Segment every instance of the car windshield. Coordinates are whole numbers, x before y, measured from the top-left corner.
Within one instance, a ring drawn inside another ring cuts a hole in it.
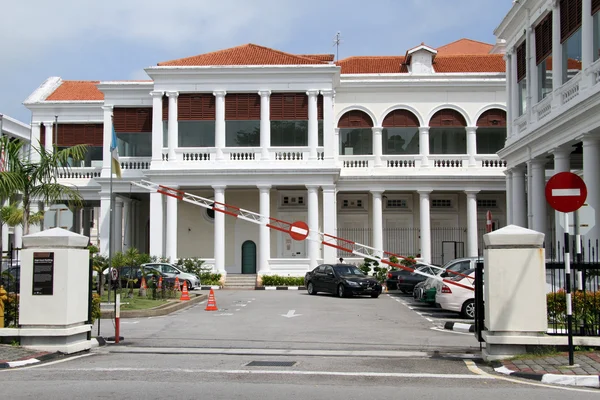
[[[336,272],[340,275],[351,275],[364,276],[364,274],[361,270],[354,266],[335,266],[334,268]]]
[[[471,274],[476,270],[474,269],[470,269],[468,270],[463,272],[459,275],[455,275],[449,278],[450,280],[455,281],[459,281],[466,277],[464,276],[467,275],[467,276]]]

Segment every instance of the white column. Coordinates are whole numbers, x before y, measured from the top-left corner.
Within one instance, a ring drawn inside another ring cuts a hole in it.
[[[317,105],[318,91],[316,90],[310,90],[306,92],[308,99],[308,138],[309,156],[309,160],[317,160],[318,132],[318,109]]]
[[[372,229],[373,234],[372,239],[372,245],[375,249],[380,250],[386,250],[383,247],[383,214],[382,197],[383,191],[373,191],[372,189],[371,193],[373,202],[372,219]],[[378,256],[381,257],[383,256],[383,252],[378,252]]]
[[[525,168],[522,166],[513,167],[512,176],[512,182],[513,186],[512,191],[512,215],[513,217],[512,224],[527,228],[527,209],[525,183]]]
[[[584,71],[582,78],[583,78],[583,89],[586,89],[594,85],[595,74],[588,74],[586,70],[594,61],[594,52],[598,50],[594,50],[594,41],[593,34],[594,36],[593,17],[591,13],[592,5],[592,0],[582,0],[582,45],[582,71]]]
[[[535,30],[532,26],[527,29],[528,34],[527,39],[527,85],[528,103],[527,110],[529,118],[529,121],[534,121],[538,118],[533,113],[533,105],[538,104],[538,73],[536,61],[536,51]]]
[[[471,167],[476,167],[476,161],[477,147],[476,136],[477,126],[473,127],[466,127],[467,141],[467,153],[469,157],[468,166]]]
[[[373,152],[375,160],[374,165],[375,167],[379,167],[383,166],[382,161],[383,146],[382,139],[382,132],[383,128],[379,127],[372,127],[373,141]]]
[[[309,260],[310,264],[309,267],[311,270],[318,265],[319,253],[318,233],[319,229],[319,216],[318,193],[319,186],[313,185],[306,185],[308,194],[308,224],[310,232],[309,234],[308,251]]]
[[[261,157],[262,160],[269,160],[269,150],[271,139],[270,105],[270,100],[271,90],[262,90],[258,92],[261,98],[260,111],[260,135]]]
[[[546,182],[545,175],[545,159],[533,159],[530,164],[532,169],[532,186],[531,184],[532,191],[531,196],[533,216],[533,230],[543,233],[547,236],[547,213],[545,193],[545,186]]]
[[[149,252],[151,256],[163,257],[163,251],[163,201],[162,194],[158,193],[150,193],[150,223]]]
[[[467,257],[476,257],[479,255],[478,248],[478,235],[477,212],[477,193],[480,191],[465,191],[467,200]]]
[[[40,158],[38,152],[41,146],[40,141],[40,137],[41,123],[36,122],[32,124],[31,129],[31,148],[30,152],[31,156],[31,161],[34,163],[39,162]]]
[[[561,87],[563,83],[562,79],[563,61],[563,57],[560,28],[560,1],[553,2],[552,13],[552,60],[553,82],[553,92],[555,93],[553,99],[553,108],[559,106],[560,106],[561,100],[560,96],[556,93],[557,89]]]
[[[215,249],[214,253],[215,261],[215,268],[219,274],[225,274],[225,214],[215,210]],[[225,185],[221,186],[213,186],[215,193],[215,202],[221,203],[225,203]],[[219,205],[216,205],[216,208],[223,208]]]
[[[583,147],[583,175],[584,181],[587,187],[587,198],[586,203],[595,210],[596,220],[596,224],[585,236],[586,241],[591,240],[593,244],[600,238],[600,228],[597,222],[600,214],[600,138],[591,136],[584,136],[582,141]]]
[[[105,256],[109,256],[109,250],[110,242],[109,244],[110,234],[110,197],[108,193],[101,193],[101,202],[100,213],[98,221],[99,227],[99,246],[100,254]]]
[[[30,206],[30,215],[32,215],[40,211],[40,203],[37,201],[31,201]],[[42,222],[39,223],[35,225],[30,223],[29,228],[28,234],[36,233],[41,231]]]
[[[429,127],[419,127],[419,145],[421,160],[421,166],[425,167],[430,165],[429,164]]]
[[[420,198],[420,235],[421,257],[425,262],[430,263],[432,258],[431,253],[431,234],[430,211],[430,197],[431,189],[426,191],[418,191]]]
[[[512,200],[513,202],[512,195],[512,171],[508,169],[505,171],[506,191],[506,214],[507,212],[506,219],[506,224],[509,225],[513,223],[513,215],[512,211],[513,209]]]
[[[114,245],[113,249],[114,253],[121,252],[123,251],[123,201],[117,197],[114,201],[114,230],[112,234],[113,241]]]
[[[323,97],[323,137],[324,155],[324,159],[330,161],[334,159],[336,155],[335,151],[336,147],[335,142],[336,137],[334,133],[334,127],[333,123],[334,118],[333,114],[334,110],[333,99],[334,101],[334,90],[322,90],[321,93]]]
[[[7,224],[3,224],[2,227],[2,251],[7,252],[5,251],[9,251],[10,247],[9,238],[9,227]],[[10,201],[6,198],[2,204],[2,206],[8,206]]]
[[[170,91],[166,92],[169,105],[168,110],[168,162],[176,162],[176,155],[175,151],[178,146],[178,107],[177,103],[179,92],[175,91]],[[161,114],[162,116],[162,109]]]
[[[225,110],[225,101],[226,91],[216,91],[212,93],[215,97],[215,136],[216,158],[218,160],[224,160],[223,150],[226,146],[226,133]]]
[[[512,94],[515,89],[515,78],[512,72],[511,64],[512,58],[510,53],[506,53],[504,57],[506,64],[506,98],[511,100],[513,99]],[[514,115],[512,106],[507,106],[507,123],[506,127],[507,133],[507,138],[510,138],[512,135],[513,129],[513,123]]]
[[[152,98],[153,109],[152,126],[152,162],[162,162],[163,137],[163,96],[164,92],[160,91],[152,91],[150,94]]]
[[[531,160],[526,162],[526,193],[527,215],[527,224],[526,228],[533,229],[533,202],[531,197],[532,191],[532,171]]]
[[[106,178],[110,178],[111,168],[111,155],[110,148],[112,140],[113,120],[112,121],[113,112],[113,108],[112,104],[107,106],[102,106],[103,112],[103,159],[101,176]],[[46,128],[46,143],[48,139],[48,128]]]
[[[124,201],[123,210],[124,231],[123,238],[123,251],[125,251],[132,247],[131,238],[132,227],[131,226],[132,220],[131,216],[132,200],[128,199]]]
[[[83,235],[86,236],[91,239],[91,208],[89,207],[84,207],[82,213],[82,215]],[[38,207],[36,204],[36,208]],[[30,231],[31,233],[31,228]]]
[[[270,212],[270,193],[271,185],[258,185],[259,193],[259,212],[261,216],[261,224],[259,228],[259,243],[258,266],[258,274],[262,275],[270,271],[269,259],[271,258],[270,242],[271,238],[270,233],[270,228],[266,226],[269,222]]]
[[[322,187],[323,193],[323,232],[337,237],[337,221],[336,198],[336,189],[335,185],[326,185]],[[323,246],[323,258],[325,263],[335,263],[337,259],[337,251],[335,248],[328,246]]]
[[[23,248],[22,247],[23,227],[22,225],[18,225],[13,228],[13,234],[14,248],[19,249]],[[14,253],[14,257],[18,256]]]
[[[177,233],[178,223],[178,207],[177,198],[176,198],[167,195],[166,200],[167,217],[166,220],[166,257],[169,258],[170,262],[176,262],[177,258],[177,242],[178,237]],[[177,186],[169,186],[177,189]]]
[[[45,129],[45,141],[44,145],[45,149],[48,153],[52,153],[53,151],[54,144],[53,139],[54,123],[52,122],[46,122],[44,123]]]
[[[131,216],[131,225],[130,237],[129,242],[131,247],[139,249],[142,248],[138,242],[138,235],[137,237],[138,228],[137,224],[138,218],[138,200],[131,200],[131,208],[130,212]]]
[[[334,128],[334,137],[333,142],[334,140],[333,147],[333,154],[334,160],[338,161],[340,154],[340,139],[339,135],[340,131],[340,128]]]
[[[570,165],[570,154],[572,149],[569,147],[560,147],[562,148],[557,148],[552,151],[554,158],[554,169],[553,173],[556,174],[562,172],[568,172],[571,170]],[[562,254],[562,249],[564,246],[564,230],[561,224],[561,218],[564,218],[562,212],[555,211],[555,243],[553,243],[556,254]]]
[[[520,107],[519,102],[519,89],[517,81],[518,77],[517,70],[517,60],[516,49],[514,49],[511,58],[511,66],[510,64],[511,71],[511,76],[513,77],[512,84],[511,100],[512,100],[512,110],[513,119],[517,119],[520,115],[519,110]],[[513,135],[518,135],[519,133],[518,129],[513,129]],[[508,102],[510,107],[511,102]]]

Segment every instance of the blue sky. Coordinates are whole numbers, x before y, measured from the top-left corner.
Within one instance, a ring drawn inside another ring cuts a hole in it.
[[[162,61],[194,55],[251,42],[291,53],[334,53],[333,38],[339,30],[342,36],[340,58],[356,55],[402,55],[410,48],[423,42],[436,47],[464,37],[490,43],[496,42],[493,32],[511,7],[512,0],[305,0],[301,1],[289,0],[101,0],[93,3],[79,0],[10,0],[2,6],[3,17],[0,26],[0,36],[3,40],[0,67],[0,112],[28,123],[32,114],[21,104],[48,76],[58,76],[70,80],[96,80],[147,79],[143,69]]]

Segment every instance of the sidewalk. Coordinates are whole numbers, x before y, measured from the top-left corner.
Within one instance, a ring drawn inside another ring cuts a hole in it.
[[[521,358],[496,362],[493,364],[495,371],[504,374],[527,379],[531,379],[545,383],[554,384],[600,388],[600,352],[576,352],[574,359],[575,365],[569,367],[568,357],[568,353],[563,352],[555,355],[544,357]]]
[[[19,367],[27,365],[39,363],[40,362],[62,357],[61,353],[44,352],[37,350],[33,350],[17,346],[0,344],[0,369]]]

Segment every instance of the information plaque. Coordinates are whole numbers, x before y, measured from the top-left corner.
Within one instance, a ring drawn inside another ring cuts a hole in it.
[[[54,264],[54,252],[34,252],[33,257],[33,278],[32,295],[53,295],[53,286]]]

